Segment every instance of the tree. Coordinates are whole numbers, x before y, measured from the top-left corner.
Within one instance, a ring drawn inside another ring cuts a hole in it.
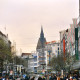
[[[15,61],[15,64],[18,65],[22,65],[26,67],[27,67],[28,63],[27,65],[27,60],[25,59],[20,58],[22,57],[16,56],[14,57]]]
[[[67,72],[70,72],[72,68],[74,63],[76,62],[76,58],[75,55],[71,55],[70,53],[66,53],[66,57],[65,64],[66,65],[65,68]]]
[[[59,71],[63,70],[67,72],[70,72],[71,69],[76,60],[75,58],[75,54],[74,56],[70,55],[70,53],[64,53],[66,54],[65,57],[65,61],[64,58],[63,53],[57,56],[58,57],[55,56],[51,59],[50,64],[50,65],[53,69],[54,70]]]
[[[0,55],[1,53],[0,58],[0,60],[1,58],[4,62],[7,58],[10,62],[11,55],[12,56],[11,52],[11,48],[8,46],[9,45],[5,43],[4,40],[0,39]]]
[[[53,70],[60,71],[62,70],[60,69],[64,69],[65,64],[63,58],[63,56],[61,55],[57,56],[58,57],[54,56],[50,62],[51,66],[52,68],[53,66]]]
[[[11,48],[8,43],[7,43],[2,39],[0,37],[0,70],[3,71],[1,70],[3,67],[3,62],[7,61],[11,62],[12,60]]]

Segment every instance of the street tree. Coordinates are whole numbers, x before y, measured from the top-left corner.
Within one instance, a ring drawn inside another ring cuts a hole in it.
[[[0,37],[0,71],[3,67],[3,62],[7,61],[11,62],[12,60],[11,47],[11,46],[2,39]]]
[[[14,59],[16,61],[14,61],[16,65],[24,65],[22,66],[27,67],[27,60],[22,58],[18,56],[15,56]]]
[[[52,70],[59,71],[64,70],[66,72],[70,72],[71,69],[76,60],[75,57],[75,55],[71,56],[73,55],[70,55],[70,53],[65,53],[66,55],[65,54],[65,59],[64,61],[64,57],[63,53],[61,54],[57,55],[59,56],[54,56],[51,60],[49,66],[53,67],[52,68]]]
[[[63,56],[61,55],[56,56],[58,57],[55,56],[51,59],[50,64],[50,65],[53,69],[53,70],[57,71],[61,71],[61,69],[64,69],[65,64],[63,58]]]
[[[66,67],[65,65],[65,70],[69,73],[72,69],[73,66],[76,61],[76,59],[75,55],[71,55],[70,53],[66,53],[66,58],[65,63]]]

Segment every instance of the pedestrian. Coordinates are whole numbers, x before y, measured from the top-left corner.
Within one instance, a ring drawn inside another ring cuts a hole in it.
[[[72,77],[72,76],[71,74],[69,79],[72,80],[73,80]]]
[[[66,76],[64,74],[63,76],[63,80],[66,80]]]
[[[43,76],[42,80],[45,80],[45,77]]]
[[[47,75],[46,78],[46,80],[49,80],[49,75]]]
[[[22,75],[20,80],[24,80]]]
[[[9,77],[9,80],[13,80],[13,76],[11,74]]]
[[[80,76],[79,75],[78,80],[80,80]]]
[[[6,80],[10,80],[9,79],[7,75]]]
[[[2,80],[6,80],[5,76],[3,76]]]
[[[26,76],[24,80],[28,80],[30,79]]]
[[[51,74],[51,78],[50,76],[49,80],[53,80],[53,76]]]
[[[60,80],[60,76],[58,74],[57,79],[58,80]]]
[[[2,76],[0,76],[0,80],[2,80]]]
[[[76,80],[78,80],[78,75],[76,73],[75,76]]]
[[[56,74],[55,76],[54,74],[53,80],[57,80]]]
[[[43,79],[39,76],[38,80],[42,80]]]
[[[66,75],[66,80],[69,80],[68,75]]]
[[[18,75],[17,80],[20,80],[20,77]]]

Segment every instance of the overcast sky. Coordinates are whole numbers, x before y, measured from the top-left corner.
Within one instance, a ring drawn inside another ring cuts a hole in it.
[[[4,33],[8,33],[9,37],[9,38],[12,42],[15,41],[16,43],[16,47],[19,53],[20,47],[22,50],[22,52],[31,52],[36,50],[36,46],[37,46],[38,39],[40,36],[41,29],[41,25],[43,26],[44,36],[45,36],[47,41],[59,40],[60,36],[59,38],[59,31],[66,29],[70,27],[70,24],[72,24],[72,19],[74,18],[78,18],[79,12],[79,0],[0,0],[0,30]],[[6,27],[6,32],[4,28]]]

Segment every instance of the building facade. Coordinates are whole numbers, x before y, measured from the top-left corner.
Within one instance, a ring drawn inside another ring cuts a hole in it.
[[[33,71],[36,75],[37,71],[38,65],[38,57],[37,52],[33,52],[32,54],[33,58],[33,62],[31,63],[33,63],[32,68],[33,66]]]
[[[33,72],[33,68],[30,66],[34,65],[32,64],[33,58],[31,53],[22,53],[21,58],[25,59],[26,61],[26,65],[25,70],[28,72]]]
[[[46,50],[48,54],[47,56],[50,57],[51,57],[51,60],[55,55],[57,57],[60,53],[60,42],[58,41],[50,41],[52,42],[47,42],[46,45]],[[49,56],[49,55],[50,55],[51,56]],[[49,58],[49,60],[50,60],[50,59]]]
[[[70,54],[68,55],[72,57],[75,56],[75,58],[76,62],[71,65],[71,70],[73,71],[77,70],[75,71],[78,71],[79,74],[80,67],[79,69],[80,65],[80,22],[78,23],[77,21],[79,20],[75,18],[74,20],[73,18],[73,24],[70,24],[70,28],[66,30],[60,31],[60,45],[61,53],[65,56],[66,56],[68,52]],[[74,61],[72,60],[71,60],[72,62]],[[76,40],[76,38],[77,38],[77,39]]]
[[[75,55],[75,29],[77,26],[77,19],[73,19],[73,24],[70,24],[70,28],[66,30],[60,31],[60,46],[61,52],[65,54],[66,53],[68,53],[66,52],[70,53],[71,57],[73,55]]]
[[[43,28],[41,26],[41,29],[40,38],[39,38],[36,50],[38,54],[38,70],[37,68],[38,72],[42,72],[42,71],[46,70],[46,57],[45,48],[46,42],[46,38],[44,37]]]
[[[53,57],[57,57],[60,53],[60,42],[58,41],[52,41],[50,42],[46,42],[46,64],[47,62],[46,66],[46,70],[49,71],[51,70],[51,67],[48,65],[52,64],[49,62],[51,61]]]
[[[26,71],[29,73],[37,73],[38,62],[37,53],[35,52],[31,52],[33,53],[22,53],[22,58],[26,60],[27,67],[26,65],[27,68]]]

